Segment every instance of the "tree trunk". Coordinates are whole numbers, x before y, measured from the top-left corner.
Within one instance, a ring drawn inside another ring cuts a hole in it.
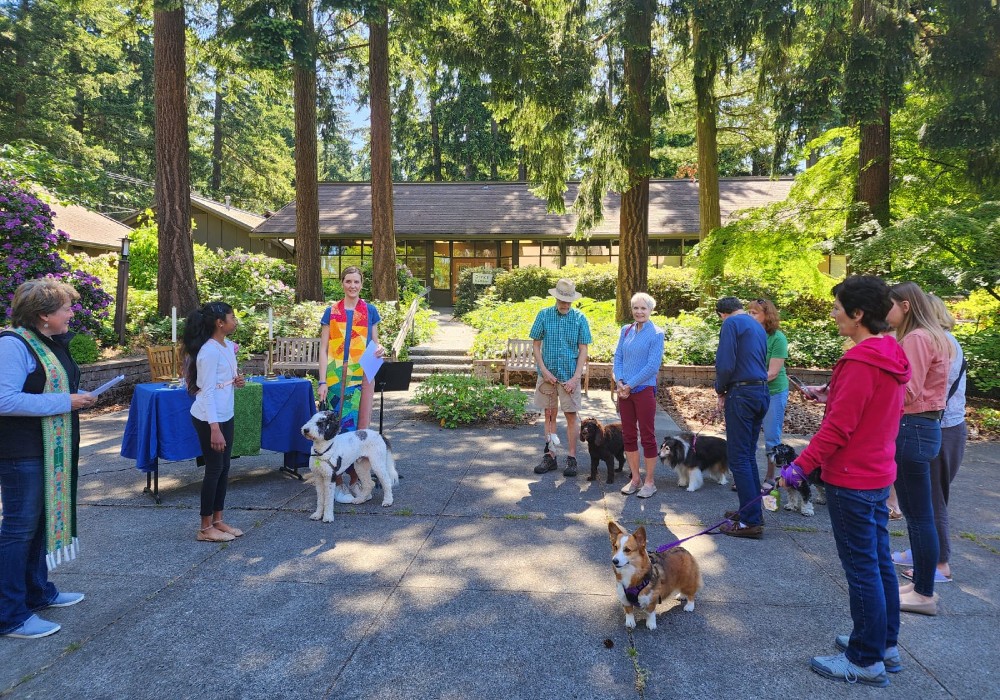
[[[296,231],[295,246],[296,268],[296,301],[323,301],[323,294],[319,255],[319,235],[317,133],[316,42],[312,0],[295,0],[292,10],[293,19],[301,25],[301,31],[293,43],[293,94],[295,127]]]
[[[442,171],[442,159],[440,137],[438,114],[437,109],[437,93],[438,87],[436,70],[432,74],[431,83],[429,87],[429,98],[431,129],[432,163],[432,181],[439,182],[443,180]]]
[[[706,66],[700,70],[696,65],[694,80],[696,101],[698,160],[700,239],[704,239],[711,231],[721,226],[721,215],[719,199],[718,152],[717,137],[717,104],[714,92],[717,68]],[[693,19],[691,30],[693,40],[692,54],[698,56],[702,29]]]
[[[518,160],[518,182],[527,182],[528,178],[527,167],[527,152],[525,147],[521,147],[518,152],[519,157]]]
[[[616,318],[621,324],[631,319],[631,297],[635,292],[647,290],[648,272],[648,236],[651,112],[651,35],[655,9],[655,0],[639,0],[629,4],[625,20],[624,95],[626,102],[628,148],[627,165],[629,187],[622,195],[619,238],[619,270],[616,301]]]
[[[883,227],[889,226],[890,217],[889,197],[890,191],[890,113],[884,105],[880,110],[881,122],[871,123],[863,123],[860,127],[859,172],[857,187],[855,194],[855,202],[865,204],[868,210],[867,214],[852,215],[849,227],[855,226],[870,218],[876,220]]]
[[[31,8],[28,0],[21,0],[19,6],[19,12],[14,25],[14,46],[16,74],[24,80],[29,62],[30,28],[31,24],[29,19]],[[13,94],[14,133],[25,133],[27,110],[27,95],[23,89],[19,89]],[[20,81],[19,86],[25,84]]]
[[[491,148],[489,153],[490,165],[490,180],[495,181],[499,180],[497,157],[499,150],[499,126],[495,119],[491,117]]]
[[[373,268],[372,291],[376,300],[395,302],[398,298],[393,215],[392,169],[391,164],[391,116],[389,91],[388,11],[384,2],[378,2],[368,16],[369,36],[370,113],[371,124],[372,230]]]
[[[158,313],[163,316],[170,315],[172,307],[176,307],[179,314],[185,315],[199,305],[195,276],[190,210],[189,155],[184,11],[182,3],[163,3],[168,9],[154,8],[154,87],[156,170],[156,200],[159,248],[157,282]]]
[[[222,123],[224,90],[221,71],[217,68],[215,74],[215,99],[213,121],[212,171],[210,185],[210,189],[217,199],[221,189],[222,175],[222,150],[223,142]],[[217,4],[216,36],[221,36],[224,30],[223,23],[223,5],[221,1]]]

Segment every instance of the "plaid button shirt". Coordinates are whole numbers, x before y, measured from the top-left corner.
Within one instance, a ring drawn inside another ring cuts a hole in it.
[[[529,334],[532,339],[542,341],[541,350],[542,360],[548,370],[561,382],[566,382],[575,374],[580,344],[589,345],[592,339],[588,321],[582,312],[573,307],[564,315],[559,313],[555,305],[539,311]]]

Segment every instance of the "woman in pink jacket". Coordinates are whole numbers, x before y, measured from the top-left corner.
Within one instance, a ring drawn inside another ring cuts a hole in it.
[[[885,318],[891,307],[888,287],[879,277],[851,276],[834,288],[835,300],[832,314],[840,333],[854,342],[835,366],[828,386],[803,388],[807,396],[827,404],[820,430],[795,462],[781,470],[785,484],[795,486],[809,473],[822,467],[822,479],[826,486],[831,526],[849,588],[850,610],[854,626],[852,633],[834,639],[842,654],[812,658],[810,668],[824,677],[882,687],[889,683],[886,673],[902,670],[897,644],[899,628],[898,583],[891,558],[886,500],[897,470],[894,460],[896,434],[899,428],[905,386],[911,375],[907,359],[896,340],[883,334],[889,329]]]
[[[923,291],[912,281],[892,286],[891,295],[893,305],[887,318],[910,363],[912,375],[907,385],[903,413],[896,444],[897,475],[895,486],[901,510],[906,519],[913,565],[913,583],[900,588],[900,607],[902,611],[931,615],[937,615],[937,597],[934,592],[934,578],[939,556],[939,543],[934,517],[931,486],[930,464],[938,454],[941,444],[941,418],[947,401],[948,375],[953,349]]]

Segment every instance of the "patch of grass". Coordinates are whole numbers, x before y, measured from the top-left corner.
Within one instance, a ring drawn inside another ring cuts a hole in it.
[[[528,520],[533,518],[534,516],[527,514],[507,514],[502,517],[508,520]]]
[[[82,642],[71,642],[65,649],[66,653],[71,653],[79,650],[82,646]]]
[[[403,508],[393,513],[394,515],[403,516],[412,516],[415,512],[411,509],[407,508]]]
[[[1000,555],[1000,550],[984,541],[986,540],[1000,540],[1000,536],[981,536],[974,533],[966,532],[961,532],[960,537],[974,543],[995,554]]]

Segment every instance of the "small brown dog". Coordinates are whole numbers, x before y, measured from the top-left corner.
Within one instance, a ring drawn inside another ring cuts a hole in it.
[[[675,547],[664,552],[649,554],[646,549],[647,540],[645,528],[641,525],[632,535],[617,522],[611,521],[608,526],[613,551],[612,562],[617,584],[617,595],[624,608],[626,628],[633,629],[637,626],[633,611],[637,608],[647,614],[646,627],[651,630],[656,630],[656,606],[676,592],[677,599],[686,598],[685,611],[694,611],[695,595],[703,587],[699,566],[691,553],[682,547]]]

